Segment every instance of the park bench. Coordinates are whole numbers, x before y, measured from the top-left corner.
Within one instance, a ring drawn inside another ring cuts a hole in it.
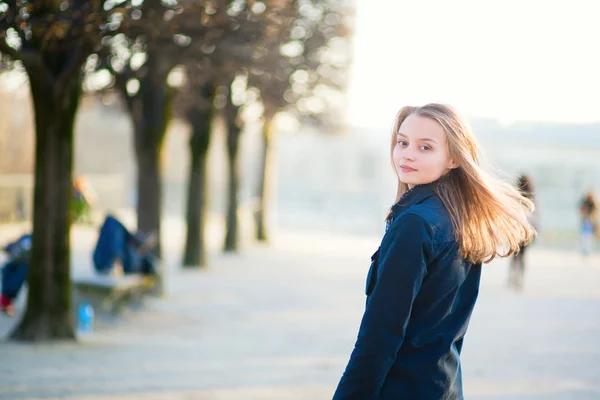
[[[103,275],[95,273],[88,273],[90,274],[77,275],[72,278],[73,287],[75,294],[75,306],[78,307],[81,302],[86,301],[97,311],[112,314],[119,314],[125,305],[139,305],[144,294],[152,290],[156,283],[154,277],[139,274],[129,275]]]

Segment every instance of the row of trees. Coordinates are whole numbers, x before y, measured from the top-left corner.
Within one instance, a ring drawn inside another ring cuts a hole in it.
[[[184,265],[201,266],[206,264],[204,240],[204,212],[207,177],[207,154],[214,118],[218,114],[226,121],[229,175],[226,251],[237,250],[237,192],[240,180],[238,166],[240,136],[244,129],[243,109],[250,103],[261,105],[264,126],[261,176],[256,215],[258,240],[266,240],[268,235],[266,222],[269,154],[275,116],[283,110],[292,111],[301,120],[332,121],[334,113],[339,110],[348,64],[349,6],[344,0],[334,0],[0,0],[0,68],[22,68],[28,76],[34,109],[36,131],[33,235],[27,311],[10,337],[28,341],[74,338],[71,316],[69,213],[73,158],[73,125],[83,90],[114,90],[119,92],[134,126],[135,158],[138,170],[138,230],[160,232],[161,194],[160,153],[170,119],[175,116],[187,120],[191,128],[189,147],[191,158],[186,219],[188,224]],[[178,77],[179,84],[173,85],[174,77]]]

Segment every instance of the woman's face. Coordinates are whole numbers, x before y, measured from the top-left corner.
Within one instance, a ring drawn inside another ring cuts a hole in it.
[[[393,157],[394,165],[400,181],[407,184],[411,188],[416,185],[430,183],[436,180],[451,169],[457,166],[450,157],[446,137],[446,133],[441,125],[433,119],[413,114],[407,117],[401,125],[396,137],[397,141],[393,151]]]

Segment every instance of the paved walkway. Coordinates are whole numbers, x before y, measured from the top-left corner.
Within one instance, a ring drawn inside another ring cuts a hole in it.
[[[118,325],[100,327],[77,344],[28,345],[0,341],[0,399],[21,400],[25,399],[214,400],[313,400],[330,399],[353,346],[364,303],[364,280],[370,256],[378,239],[327,236],[316,234],[282,233],[271,247],[249,247],[242,256],[225,256],[213,251],[211,268],[204,272],[171,270],[167,278],[168,295],[162,299],[148,299],[142,310],[125,314]],[[582,262],[579,254],[533,249],[524,292],[516,293],[506,288],[506,264],[502,261],[486,266],[480,298],[465,343],[463,361],[466,398],[470,400],[600,400],[600,256]],[[74,259],[82,265],[88,256],[82,250],[93,241],[93,233],[83,231],[76,234]],[[170,234],[170,263],[174,264],[179,236]],[[0,316],[0,334],[6,334],[14,320]]]

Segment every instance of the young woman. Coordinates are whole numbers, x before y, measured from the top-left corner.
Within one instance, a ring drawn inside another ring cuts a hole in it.
[[[489,175],[478,166],[478,147],[468,125],[451,107],[440,104],[429,104],[421,107],[406,107],[400,110],[393,130],[391,151],[392,163],[398,179],[397,198],[386,219],[386,231],[379,248],[373,256],[366,287],[367,300],[355,347],[334,396],[334,400],[390,400],[394,399],[445,400],[462,399],[460,355],[467,326],[478,294],[482,262],[489,262],[497,256],[509,256],[531,241],[535,233],[526,216],[533,210],[533,203],[512,186]]]

